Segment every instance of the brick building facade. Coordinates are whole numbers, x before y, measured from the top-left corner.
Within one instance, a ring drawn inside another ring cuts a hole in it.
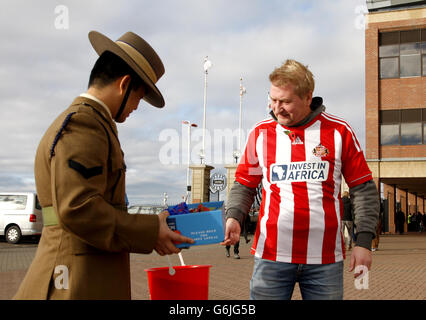
[[[366,0],[369,11],[366,17],[365,44],[366,98],[366,158],[385,204],[384,223],[384,232],[396,233],[395,212],[400,208],[404,213],[407,221],[407,216],[417,211],[425,215],[426,177],[426,12],[426,1],[388,0]],[[403,226],[407,232],[407,223]]]

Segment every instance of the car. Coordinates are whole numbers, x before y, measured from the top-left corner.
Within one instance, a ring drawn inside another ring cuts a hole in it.
[[[129,207],[128,208],[128,213],[131,214],[158,214],[165,210],[165,207],[160,205],[133,205]]]
[[[32,192],[5,192],[0,194],[0,236],[5,236],[6,242],[14,244],[19,243],[23,236],[40,236],[43,228],[43,220],[41,207],[36,193]]]

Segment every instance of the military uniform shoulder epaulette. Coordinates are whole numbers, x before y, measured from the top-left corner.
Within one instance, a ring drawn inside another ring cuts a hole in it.
[[[62,132],[66,126],[67,126],[71,119],[71,117],[77,112],[71,112],[71,113],[67,115],[56,135],[52,145],[50,149],[50,158],[52,158],[55,154],[54,149],[58,141],[62,134]]]

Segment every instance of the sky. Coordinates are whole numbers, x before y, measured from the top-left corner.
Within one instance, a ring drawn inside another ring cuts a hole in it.
[[[97,56],[88,39],[88,33],[92,30],[99,31],[114,41],[128,31],[133,31],[148,41],[161,57],[166,70],[164,76],[156,83],[166,102],[164,109],[158,109],[142,101],[138,109],[122,124],[118,124],[119,136],[127,167],[126,190],[130,204],[161,204],[166,192],[169,204],[180,202],[186,190],[188,130],[182,121],[187,120],[199,126],[191,131],[190,163],[200,164],[199,152],[202,147],[202,132],[205,76],[203,66],[206,55],[213,64],[207,75],[206,108],[206,163],[215,167],[212,173],[225,173],[224,165],[233,163],[232,153],[238,146],[238,136],[240,101],[240,77],[247,92],[242,97],[242,139],[243,147],[248,132],[256,123],[269,117],[267,111],[268,75],[287,59],[295,59],[308,66],[316,80],[314,95],[323,97],[327,112],[346,119],[355,131],[362,146],[365,150],[364,13],[366,9],[364,0],[233,0],[160,0],[156,1],[140,0],[81,0],[41,1],[3,0],[0,15],[0,34],[2,41],[0,53],[0,191],[35,191],[34,158],[40,139],[53,120],[70,105],[76,96],[86,91],[89,75]]]

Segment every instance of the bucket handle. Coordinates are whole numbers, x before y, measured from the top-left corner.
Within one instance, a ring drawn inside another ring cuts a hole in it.
[[[169,255],[166,255],[167,257],[168,262],[169,266],[169,274],[170,276],[174,276],[176,272],[176,271],[172,266],[172,265]]]

